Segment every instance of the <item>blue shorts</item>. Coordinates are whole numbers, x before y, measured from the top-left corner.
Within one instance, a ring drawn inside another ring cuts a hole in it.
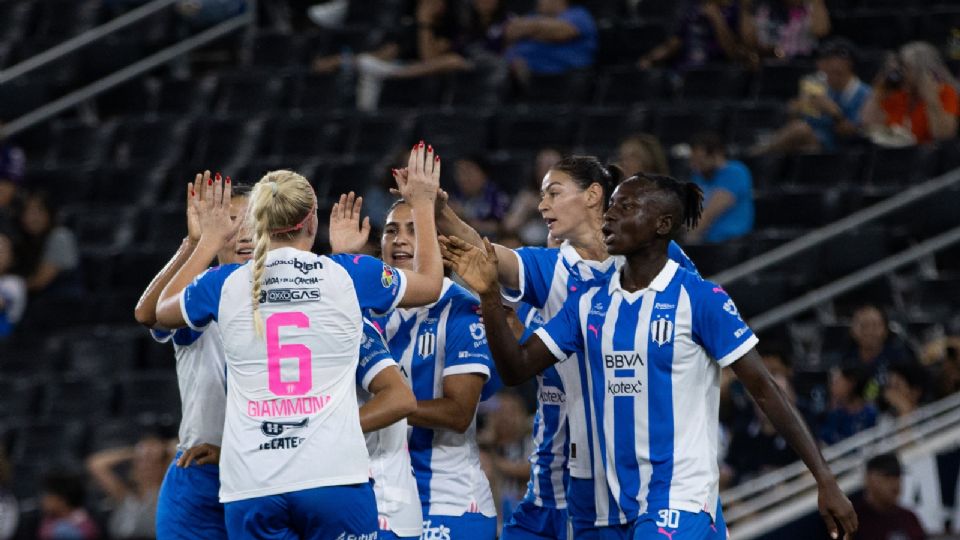
[[[313,540],[334,540],[341,536],[354,537],[358,540],[372,540],[378,537],[378,515],[374,493],[370,483],[348,485],[320,487],[226,503],[225,508],[227,529],[230,538],[282,540],[306,539]]]
[[[568,485],[567,496],[568,512],[570,519],[572,535],[575,540],[626,540],[630,538],[631,524],[617,524],[599,527],[595,523],[597,518],[594,494],[594,484],[592,479],[584,479],[571,477]]]
[[[457,540],[494,540],[496,536],[497,517],[489,517],[479,513],[465,513],[460,516],[428,515],[426,507],[423,512],[424,516],[423,529],[421,539],[426,540],[442,540],[446,539]]]
[[[632,540],[664,540],[668,538],[672,540],[710,540],[719,539],[719,531],[710,515],[706,512],[694,513],[676,510],[660,510],[646,513],[636,521],[632,536]],[[724,535],[722,539],[726,537],[724,526]]]
[[[531,501],[524,499],[516,508],[508,520],[504,525],[500,540],[538,540],[542,539],[567,540],[568,519],[567,510],[537,506]]]
[[[156,535],[159,540],[184,540],[227,539],[227,534],[223,504],[219,503],[219,467],[213,464],[201,465],[192,465],[186,468],[177,467],[176,462],[183,452],[178,451],[175,458],[168,468],[159,493],[156,516]]]
[[[379,530],[377,540],[419,540],[421,537],[402,537],[398,536],[391,530]]]

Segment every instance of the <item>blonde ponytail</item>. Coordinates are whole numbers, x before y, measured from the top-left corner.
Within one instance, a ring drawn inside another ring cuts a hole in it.
[[[254,325],[258,336],[264,337],[264,325],[260,309],[260,298],[262,291],[267,257],[271,244],[271,236],[281,240],[292,240],[300,231],[312,213],[316,211],[316,197],[311,186],[302,175],[286,170],[268,172],[255,186],[252,192],[248,215],[254,234],[253,280],[251,294]]]

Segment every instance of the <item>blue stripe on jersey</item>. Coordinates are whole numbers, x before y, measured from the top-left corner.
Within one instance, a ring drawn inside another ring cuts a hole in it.
[[[615,395],[613,399],[614,417],[613,421],[617,427],[614,440],[614,451],[617,467],[625,467],[638,474],[618,475],[620,485],[619,508],[629,516],[638,515],[639,507],[635,494],[639,492],[639,465],[636,454],[635,445],[636,408],[635,403],[636,397],[632,395]],[[642,301],[638,297],[633,305],[625,300],[620,304],[614,328],[612,343],[614,351],[634,352],[635,348],[636,335],[639,323],[639,311]],[[614,371],[614,381],[606,381],[616,383],[616,377],[632,377],[635,373],[634,368]],[[605,373],[601,368],[600,373]]]
[[[659,325],[654,322],[660,319],[676,323],[676,314],[682,280],[674,279],[664,291],[657,293],[654,299],[654,309],[651,315],[651,332],[661,332],[660,336],[651,335],[647,340],[649,402],[649,422],[650,458],[652,470],[647,499],[648,505],[664,504],[661,508],[668,508],[670,497],[670,487],[673,477],[674,441],[673,370],[675,325],[665,324]],[[669,309],[656,309],[656,306],[669,306]]]

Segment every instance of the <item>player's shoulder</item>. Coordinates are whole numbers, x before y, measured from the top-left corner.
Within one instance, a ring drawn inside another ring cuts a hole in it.
[[[556,247],[528,246],[524,246],[513,250],[517,255],[527,260],[536,260],[542,262],[555,261],[561,256],[561,252],[560,248]]]

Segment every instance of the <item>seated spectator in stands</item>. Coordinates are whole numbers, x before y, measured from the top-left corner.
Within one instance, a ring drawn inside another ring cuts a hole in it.
[[[669,170],[666,156],[659,140],[654,135],[646,133],[636,133],[629,136],[619,144],[616,163],[628,177],[640,172],[662,175],[669,175]]]
[[[480,155],[458,159],[455,163],[454,177],[457,189],[450,196],[449,205],[480,234],[493,237],[497,234],[509,204],[509,197],[490,179],[486,162]]]
[[[43,479],[40,503],[42,518],[38,535],[39,540],[93,540],[101,537],[99,529],[84,507],[85,487],[83,480],[80,476],[69,473],[56,473],[48,475]]]
[[[13,227],[15,215],[14,208],[18,186],[22,183],[25,172],[25,156],[22,150],[5,139],[2,133],[4,123],[0,122],[0,232],[8,231]]]
[[[591,67],[594,63],[598,42],[598,31],[592,15],[583,7],[570,5],[569,0],[538,0],[536,14],[508,20],[505,26],[504,35],[508,46],[505,55],[516,78],[522,83],[528,79],[530,74],[558,74]]]
[[[74,293],[80,289],[79,278],[77,270],[79,265],[79,253],[75,237],[69,229],[57,224],[55,211],[50,204],[46,194],[34,193],[26,197],[19,217],[20,233],[15,249],[16,272],[26,278],[28,290],[32,293],[48,291],[66,294]]]
[[[831,408],[820,428],[820,440],[829,445],[834,444],[859,432],[874,426],[877,420],[877,409],[865,400],[863,395],[868,381],[867,373],[863,368],[855,367],[833,368],[830,372],[830,388]]]
[[[894,364],[889,367],[886,382],[882,391],[882,396],[888,407],[887,412],[895,419],[904,417],[917,410],[924,401],[927,380],[924,368],[919,364]]]
[[[698,67],[713,63],[723,63],[748,60],[748,52],[743,44],[746,33],[744,12],[749,4],[741,0],[688,0],[685,6],[680,10],[681,16],[671,37],[641,57],[637,64],[640,69],[647,69],[668,62],[674,69],[681,70]]]
[[[960,112],[958,101],[958,90],[960,86],[933,45],[917,41],[904,45],[897,56],[891,56],[878,73],[873,83],[873,93],[864,106],[862,116],[872,140],[878,144],[898,146],[950,139],[957,135],[957,116]]]
[[[500,0],[471,0],[466,8],[463,37],[464,49],[467,57],[479,62],[485,58],[489,60],[500,60],[503,54],[505,46],[504,36],[507,19],[507,13],[504,3]]]
[[[916,515],[911,511],[898,504],[901,488],[901,477],[902,471],[900,462],[895,454],[889,453],[873,457],[867,462],[863,493],[852,500],[858,519],[859,527],[853,538],[857,540],[923,540],[927,537]]]
[[[19,504],[11,489],[11,482],[12,468],[10,463],[3,448],[0,448],[0,540],[9,540],[13,538],[17,531],[19,523]]]
[[[168,465],[172,457],[165,442],[157,436],[149,435],[140,439],[134,447],[107,449],[91,455],[87,460],[87,468],[96,483],[109,497],[115,506],[109,520],[109,531],[112,538],[141,538],[154,536],[158,495]],[[119,466],[130,463],[129,478],[125,479],[116,470]]]
[[[830,19],[825,0],[758,0],[745,18],[745,41],[748,46],[755,49],[761,58],[787,59],[810,56],[814,51],[818,40],[830,33]]]
[[[687,241],[717,243],[743,236],[752,230],[754,221],[754,210],[752,184],[752,175],[746,165],[739,161],[727,159],[725,147],[721,138],[715,133],[706,132],[697,135],[690,141],[691,151],[690,160],[691,180],[702,188],[704,195],[704,209],[698,226],[687,234]]]
[[[948,336],[928,344],[924,348],[923,365],[930,365],[932,369],[933,393],[934,399],[938,400],[956,393],[960,391],[960,337]]]
[[[482,432],[478,434],[478,442],[489,455],[489,474],[495,475],[499,491],[500,516],[510,516],[524,496],[531,466],[529,457],[533,450],[531,431],[531,420],[523,400],[517,392],[510,390],[499,391],[492,407],[488,407],[487,417]]]
[[[758,406],[754,403],[754,419],[742,429],[734,430],[726,459],[726,463],[734,477],[734,483],[740,483],[754,477],[797,461],[797,456]],[[787,378],[778,374],[774,379],[791,402],[795,401],[795,394],[791,384]]]
[[[868,401],[877,403],[880,397],[880,391],[887,381],[887,372],[892,364],[916,364],[916,357],[908,345],[898,336],[890,332],[889,322],[884,311],[874,305],[865,305],[858,308],[853,314],[850,330],[852,344],[843,357],[842,366],[859,366],[868,370],[868,381],[864,396]]]
[[[825,43],[818,52],[817,73],[801,80],[799,96],[788,104],[790,112],[797,117],[775,133],[769,142],[751,149],[751,154],[836,151],[839,143],[858,134],[862,126],[861,112],[871,93],[871,88],[860,80],[854,72],[855,50],[849,40],[838,38]]]
[[[503,229],[518,236],[522,245],[544,245],[548,232],[539,209],[539,205],[542,197],[541,190],[542,181],[548,171],[563,158],[563,152],[556,148],[544,147],[536,154],[533,177],[531,181],[513,197],[509,208],[503,221]]]
[[[27,303],[27,288],[25,280],[21,276],[11,273],[14,261],[13,241],[0,231],[0,341],[11,335],[16,324],[20,321]]]

